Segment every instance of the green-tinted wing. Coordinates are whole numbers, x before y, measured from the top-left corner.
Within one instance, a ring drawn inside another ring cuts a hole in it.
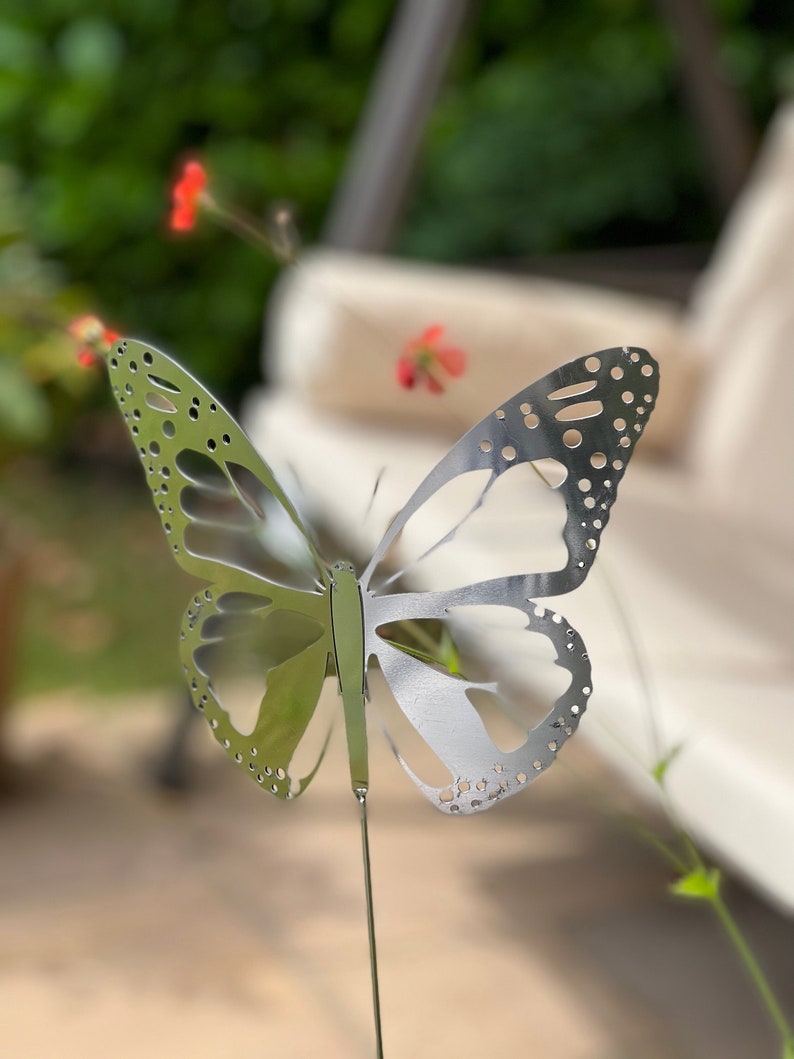
[[[171,358],[149,346],[130,340],[116,344],[107,359],[114,394],[139,452],[166,537],[177,562],[186,571],[211,583],[188,607],[182,631],[182,659],[195,704],[205,714],[219,743],[260,782],[282,798],[300,793],[313,774],[291,782],[289,765],[314,713],[333,647],[329,603],[329,580],[319,556],[294,507],[237,423],[215,398]],[[247,698],[255,703],[255,717],[244,724],[231,712],[231,699]]]
[[[261,784],[282,799],[297,796],[307,787],[322,759],[328,735],[328,727],[315,740],[316,760],[306,776],[295,776],[291,770],[292,759],[312,720],[328,668],[332,642],[323,614],[313,613],[296,591],[292,601],[275,605],[259,586],[252,592],[224,592],[216,583],[195,597],[185,615],[180,635],[182,662],[195,706],[203,712],[219,744]]]
[[[314,589],[327,587],[329,581],[309,534],[273,474],[234,419],[208,391],[167,355],[130,339],[115,346],[108,358],[112,389],[139,452],[161,521],[175,558],[186,571],[208,581],[221,580],[225,588],[250,587],[251,577],[284,583],[285,587]]]

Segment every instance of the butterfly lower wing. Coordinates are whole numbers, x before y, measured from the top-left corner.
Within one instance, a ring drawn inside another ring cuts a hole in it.
[[[262,784],[281,797],[300,793],[314,773],[294,782],[289,774],[290,762],[314,713],[333,647],[329,603],[329,579],[308,532],[270,470],[235,421],[219,402],[171,358],[150,346],[129,339],[114,346],[107,363],[113,391],[145,469],[159,517],[176,561],[182,568],[210,584],[188,607],[182,630],[182,660],[196,706],[203,711],[220,743]],[[219,671],[234,684],[234,667],[256,670],[256,720],[248,733],[236,727],[219,686]]]
[[[451,774],[449,784],[437,788],[421,781],[402,757],[403,766],[435,805],[445,811],[475,812],[520,789],[552,764],[566,739],[575,731],[591,691],[590,664],[580,636],[562,617],[534,603],[536,599],[571,591],[583,581],[591,567],[623,474],[658,394],[658,366],[645,350],[624,347],[601,351],[568,364],[521,391],[470,430],[424,480],[390,526],[362,578],[367,654],[376,657],[402,713]],[[559,488],[567,511],[562,534],[568,558],[563,568],[480,580],[461,588],[438,591],[383,594],[370,588],[374,570],[413,515],[450,481],[475,469],[490,472],[489,485],[518,465],[548,458],[555,459],[568,473]],[[570,674],[570,683],[538,724],[527,727],[524,742],[507,752],[499,749],[490,737],[472,700],[472,693],[486,691],[504,706],[497,684],[478,684],[427,664],[417,654],[387,643],[379,629],[431,619],[447,623],[456,608],[508,607],[526,618],[525,633],[539,633],[551,643],[557,664]]]
[[[473,695],[485,693],[497,707],[516,718],[508,703],[509,698],[497,680],[472,680],[448,672],[385,640],[378,630],[400,621],[399,596],[369,598],[366,611],[368,653],[376,656],[389,689],[408,722],[449,773],[449,782],[436,786],[421,780],[387,731],[401,764],[432,804],[444,812],[472,812],[485,809],[521,789],[552,765],[565,741],[575,732],[592,690],[590,663],[581,635],[560,615],[529,600],[511,602],[526,620],[522,635],[540,634],[551,643],[555,663],[571,678],[544,718],[535,724],[519,723],[524,732],[523,742],[511,749],[500,748],[491,737],[473,700]],[[504,601],[493,596],[491,604],[504,605]],[[454,598],[449,596],[449,611],[454,611]]]
[[[293,758],[311,723],[334,649],[322,608],[307,606],[304,593],[294,592],[292,600],[282,597],[278,607],[259,590],[246,592],[222,591],[216,584],[195,596],[186,612],[181,632],[181,659],[194,704],[204,715],[216,739],[236,763],[247,770],[257,782],[283,800],[295,797],[306,789],[323,757],[329,732],[321,734],[316,749],[317,761],[305,776],[295,776],[291,768]],[[245,693],[255,712],[253,724],[245,732],[234,722],[226,695],[235,700]]]

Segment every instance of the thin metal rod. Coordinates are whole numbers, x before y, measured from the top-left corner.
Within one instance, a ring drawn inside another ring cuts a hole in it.
[[[355,136],[343,179],[339,183],[323,233],[322,243],[341,249],[375,252],[388,249],[414,173],[424,131],[470,0],[401,0],[396,11]]]
[[[383,1059],[383,1051],[378,972],[376,948],[375,928],[368,831],[366,804],[366,790],[359,789],[355,792],[361,808],[361,833],[365,889],[372,989],[373,1010],[375,1029],[377,1059]]]

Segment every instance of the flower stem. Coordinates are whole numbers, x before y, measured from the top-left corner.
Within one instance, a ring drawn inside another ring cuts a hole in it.
[[[761,967],[750,946],[727,907],[720,893],[717,889],[709,900],[720,921],[722,926],[752,979],[757,991],[780,1034],[784,1048],[783,1059],[794,1054],[794,1034]]]
[[[712,906],[722,927],[746,969],[764,1006],[780,1035],[783,1048],[782,1059],[794,1059],[794,1035],[771,986],[748,942],[726,905],[720,890],[718,873],[709,869],[695,841],[681,819],[667,786],[667,770],[678,754],[678,747],[666,757],[662,757],[659,736],[653,715],[653,695],[651,682],[645,667],[639,643],[635,635],[624,604],[611,578],[606,576],[605,581],[631,651],[646,706],[651,714],[651,732],[658,765],[650,772],[660,795],[661,806],[676,835],[680,850],[680,856],[665,842],[657,838],[645,828],[641,829],[642,836],[680,869],[688,862],[689,873],[713,883],[688,894],[705,900]],[[678,890],[678,894],[687,895],[685,890]]]
[[[207,213],[211,214],[220,225],[269,256],[283,259],[283,255],[277,252],[271,239],[253,219],[249,219],[239,211],[231,211],[220,205],[214,197],[205,194],[202,198],[202,204]]]

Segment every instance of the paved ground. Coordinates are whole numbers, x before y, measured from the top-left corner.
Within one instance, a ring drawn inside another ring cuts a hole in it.
[[[356,802],[346,788],[340,741],[305,798],[286,805],[264,795],[225,760],[201,725],[196,728],[192,790],[182,795],[164,794],[147,781],[146,767],[165,740],[174,706],[163,697],[137,702],[81,704],[68,697],[26,707],[15,718],[14,744],[21,767],[18,790],[0,803],[0,1056],[12,1059],[226,1059],[231,1056],[303,1059],[372,1059],[373,1051]],[[672,904],[665,895],[667,870],[606,805],[635,812],[638,806],[578,739],[557,766],[528,792],[473,820],[444,818],[425,803],[376,739],[370,804],[386,1059],[444,1059],[455,1055],[588,1059],[779,1059],[765,1019],[705,911]],[[737,889],[738,908],[790,1002],[794,1001],[794,926]]]

